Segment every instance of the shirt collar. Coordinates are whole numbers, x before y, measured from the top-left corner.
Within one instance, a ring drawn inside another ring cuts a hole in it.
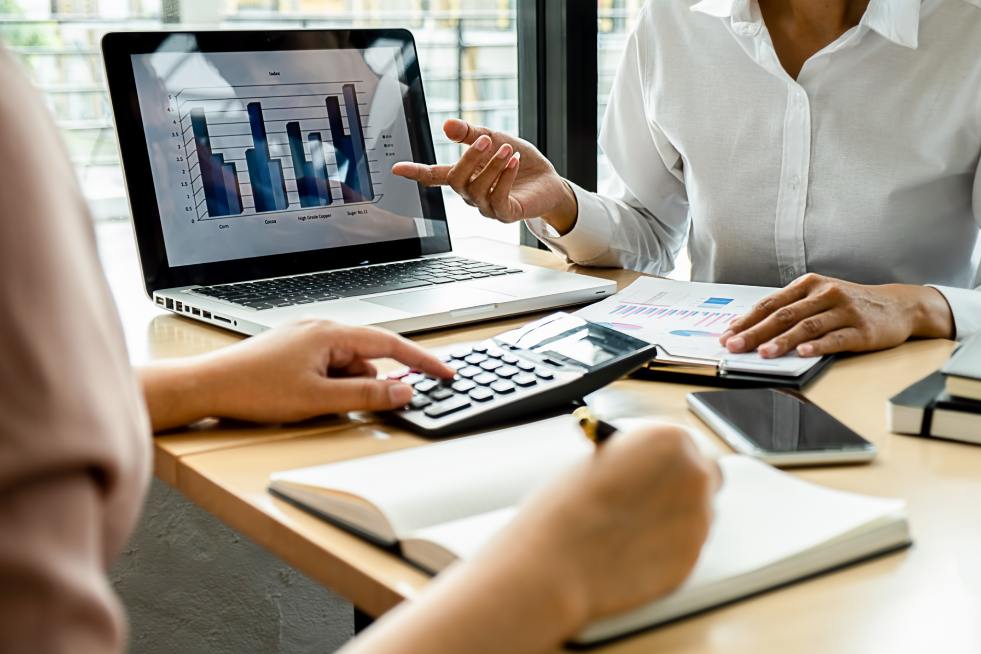
[[[885,38],[899,45],[913,49],[917,49],[921,0],[870,0],[869,4],[860,24],[878,33]],[[721,18],[729,18],[737,32],[744,35],[751,35],[750,27],[755,25],[757,33],[762,25],[762,21],[756,0],[700,0],[690,10]]]
[[[920,18],[921,0],[870,0],[868,7],[862,19],[862,23],[885,38],[899,45],[912,49],[916,49],[918,45],[918,37]]]

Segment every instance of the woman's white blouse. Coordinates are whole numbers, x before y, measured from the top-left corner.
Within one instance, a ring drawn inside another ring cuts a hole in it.
[[[644,9],[628,42],[613,86],[600,140],[615,175],[599,195],[575,187],[580,214],[575,229],[560,238],[541,220],[530,221],[531,230],[550,247],[580,264],[621,266],[654,274],[668,273],[687,239],[694,280],[781,286],[810,271],[866,284],[897,283],[936,285],[953,309],[958,338],[981,329],[981,293],[976,254],[981,210],[981,0],[871,0],[862,22],[808,60],[795,81],[780,65],[755,0],[652,0]]]

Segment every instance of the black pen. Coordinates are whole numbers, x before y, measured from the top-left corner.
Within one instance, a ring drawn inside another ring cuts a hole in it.
[[[586,436],[598,446],[614,434],[618,430],[615,426],[596,417],[588,407],[584,406],[576,409],[572,414],[577,420],[580,427]]]

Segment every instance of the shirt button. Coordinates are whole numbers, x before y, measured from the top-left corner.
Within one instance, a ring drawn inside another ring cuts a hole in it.
[[[759,31],[760,27],[757,23],[744,22],[740,22],[735,27],[736,31],[741,35],[746,36],[753,36]]]
[[[790,190],[797,191],[800,185],[800,177],[797,175],[795,175],[790,178],[789,182]]]

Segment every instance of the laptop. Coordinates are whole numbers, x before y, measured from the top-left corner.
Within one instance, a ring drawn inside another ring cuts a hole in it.
[[[356,325],[375,325],[403,333],[593,301],[615,292],[615,284],[603,279],[453,253],[441,191],[392,175],[392,163],[405,160],[434,164],[435,154],[414,40],[406,29],[133,32],[107,34],[102,41],[109,90],[146,291],[158,307],[250,335],[302,317],[320,317]]]

